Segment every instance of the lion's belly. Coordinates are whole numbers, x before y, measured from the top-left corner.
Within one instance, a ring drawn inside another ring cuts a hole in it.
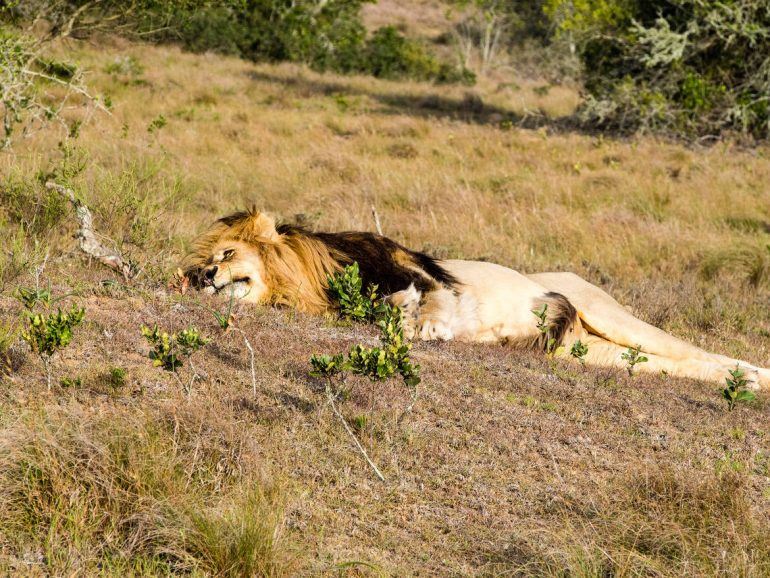
[[[538,333],[536,319],[532,311],[535,307],[535,299],[543,296],[545,289],[514,270],[493,263],[461,260],[447,260],[441,264],[462,283],[460,292],[474,300],[476,304],[476,318],[477,324],[474,335],[464,335],[462,339],[472,341],[497,341],[501,339],[521,337]]]

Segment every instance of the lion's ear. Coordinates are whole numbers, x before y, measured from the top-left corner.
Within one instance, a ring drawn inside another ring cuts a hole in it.
[[[251,210],[248,217],[243,224],[243,236],[247,238],[261,238],[271,240],[275,240],[278,236],[275,220],[269,215],[255,210]]]

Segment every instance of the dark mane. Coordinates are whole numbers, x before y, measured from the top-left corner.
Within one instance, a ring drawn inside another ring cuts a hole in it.
[[[435,289],[437,284],[450,288],[458,287],[459,281],[439,264],[437,260],[427,254],[411,250],[384,236],[366,232],[341,232],[337,233],[313,232],[297,225],[284,224],[277,226],[277,232],[288,237],[295,236],[302,236],[314,239],[324,244],[338,263],[343,267],[357,261],[364,285],[374,284],[378,285],[380,294],[387,295],[405,289],[412,283],[420,291],[429,291]]]

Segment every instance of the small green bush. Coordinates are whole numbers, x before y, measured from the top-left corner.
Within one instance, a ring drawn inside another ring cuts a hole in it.
[[[26,322],[21,334],[22,339],[28,344],[31,350],[39,356],[46,370],[47,384],[50,390],[52,380],[51,359],[55,354],[68,346],[72,341],[74,328],[81,324],[85,316],[85,308],[80,308],[73,304],[67,313],[58,308],[56,313],[50,313],[49,308],[52,302],[50,290],[36,290],[20,288],[17,294],[25,307]],[[35,312],[34,307],[41,302],[46,309],[42,312]]]
[[[82,387],[83,383],[81,378],[76,376],[77,377],[65,377],[60,380],[59,384],[61,388],[68,389],[78,389]]]
[[[411,345],[403,336],[402,317],[399,308],[377,299],[376,286],[370,287],[363,293],[358,264],[353,263],[334,276],[329,278],[331,296],[337,299],[341,315],[361,321],[375,321],[381,332],[379,347],[367,347],[360,344],[354,346],[346,356],[340,353],[333,355],[313,355],[310,361],[312,368],[311,375],[326,379],[330,385],[334,377],[343,381],[346,372],[367,377],[373,381],[383,380],[399,374],[410,391],[414,400],[416,396],[416,388],[420,381],[419,366],[413,364],[409,356]]]
[[[588,353],[588,346],[577,339],[572,345],[570,351],[570,355],[584,365],[585,363],[585,358]]]
[[[128,373],[125,368],[115,366],[110,368],[108,373],[107,380],[108,384],[113,388],[117,389],[125,386]]]
[[[629,375],[632,376],[636,365],[650,361],[647,357],[641,354],[641,345],[635,347],[631,347],[621,355],[621,358],[626,361],[626,369]]]
[[[346,319],[365,322],[373,321],[383,311],[382,304],[378,299],[377,293],[378,285],[370,285],[364,290],[358,263],[354,262],[343,270],[332,275],[327,278],[329,296],[338,306],[340,316]]]
[[[196,352],[208,342],[195,328],[188,328],[178,333],[169,334],[163,331],[155,324],[153,328],[142,326],[141,331],[146,340],[152,347],[148,355],[153,362],[153,366],[162,368],[167,371],[176,372],[192,354]]]
[[[547,303],[543,303],[540,308],[532,310],[533,315],[537,318],[537,327],[542,337],[546,353],[549,354],[554,353],[558,346],[556,339],[552,336],[551,327],[547,317],[548,307]]]
[[[145,339],[151,346],[148,356],[152,361],[153,366],[161,368],[166,371],[170,372],[183,388],[186,394],[190,395],[195,380],[200,377],[192,363],[192,356],[208,342],[195,327],[186,328],[178,333],[170,334],[161,330],[156,323],[151,330],[148,326],[141,326],[141,332]],[[191,373],[189,381],[184,383],[179,375],[179,369],[183,366],[185,361],[190,365]]]
[[[410,390],[414,390],[420,381],[418,365],[414,365],[409,357],[411,346],[404,338],[400,310],[396,307],[385,305],[385,311],[377,322],[381,330],[380,347],[368,347],[358,344],[351,349],[346,358],[343,354],[329,355],[315,355],[311,357],[312,375],[316,377],[331,378],[347,372],[367,377],[373,381],[385,380],[399,373]]]
[[[431,79],[438,76],[440,66],[437,60],[432,56],[418,43],[405,37],[394,26],[385,26],[377,30],[367,42],[364,56],[365,66],[368,72],[377,77],[391,79],[395,79],[407,77],[419,79]]]
[[[59,308],[55,314],[36,313],[28,312],[28,327],[22,334],[23,339],[28,342],[32,350],[36,353],[50,357],[60,350],[66,347],[72,340],[74,327],[80,324],[84,318],[85,310],[74,305],[69,312],[64,312]]]
[[[732,411],[737,402],[748,402],[754,400],[756,397],[754,393],[745,389],[749,382],[745,377],[745,372],[738,366],[733,370],[729,370],[730,377],[726,378],[727,387],[722,390],[722,396],[727,402],[729,411]]]

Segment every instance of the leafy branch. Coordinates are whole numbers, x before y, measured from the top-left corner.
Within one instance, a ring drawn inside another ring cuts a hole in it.
[[[18,288],[17,297],[25,307],[26,323],[20,337],[29,345],[30,349],[40,357],[46,371],[47,387],[51,390],[52,378],[52,371],[51,362],[54,355],[69,345],[72,340],[74,328],[81,324],[85,316],[85,308],[80,308],[73,304],[69,311],[65,312],[58,308],[56,313],[49,313],[50,305],[57,301],[53,299],[49,289],[34,289]],[[38,304],[43,304],[44,312],[36,312],[35,308]]]
[[[200,377],[192,362],[192,356],[208,342],[199,332],[196,328],[192,327],[187,328],[177,333],[170,334],[161,330],[156,323],[152,329],[146,326],[141,326],[141,332],[145,339],[152,347],[148,355],[155,367],[160,367],[166,371],[171,372],[183,388],[188,396],[191,392],[195,379]],[[178,372],[186,360],[189,364],[192,372],[189,382],[185,384],[181,379]]]
[[[723,389],[722,394],[723,398],[727,401],[729,411],[732,411],[737,402],[748,402],[757,398],[753,392],[745,389],[749,382],[745,377],[745,373],[737,364],[735,369],[729,371],[730,377],[726,378],[727,387]]]

